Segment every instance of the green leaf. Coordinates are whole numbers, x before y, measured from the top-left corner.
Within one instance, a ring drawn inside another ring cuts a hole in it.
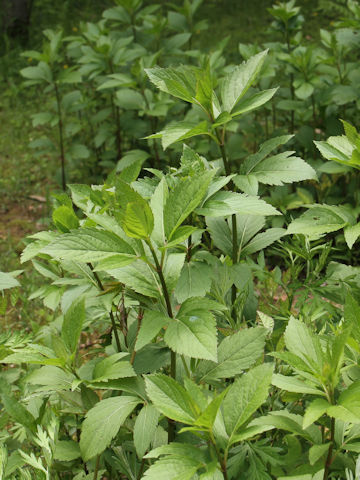
[[[232,115],[232,118],[254,110],[258,108],[269,101],[275,94],[278,88],[266,90],[257,93],[237,103],[236,110]]]
[[[162,328],[166,327],[171,319],[160,312],[154,311],[145,311],[137,337],[135,346],[136,350],[139,350],[152,341],[158,334]]]
[[[188,66],[183,66],[163,68],[157,66],[149,69],[144,70],[153,84],[162,91],[170,94],[187,102],[194,103],[196,94],[196,71],[194,67]]]
[[[54,210],[52,217],[54,223],[58,230],[62,232],[66,233],[70,232],[70,230],[79,228],[79,221],[72,208],[67,207],[69,206],[62,205]]]
[[[252,366],[263,352],[267,333],[266,329],[258,327],[241,330],[236,333],[225,338],[220,344],[218,348],[218,360],[216,363],[208,361],[200,363],[196,372],[197,376],[200,382],[215,380],[222,378],[231,378]]]
[[[230,388],[228,393],[223,403],[224,419],[226,430],[230,438],[229,442],[231,442],[231,437],[236,434],[240,427],[249,420],[252,415],[262,404],[267,398],[273,372],[273,364],[264,364],[256,367],[245,374],[240,378],[236,379],[234,383]]]
[[[202,207],[197,209],[196,213],[209,217],[228,216],[233,214],[254,215],[259,215],[263,216],[268,215],[281,215],[274,207],[255,196],[248,196],[244,194],[226,191],[220,191],[215,194],[202,205]]]
[[[212,279],[212,270],[210,266],[204,262],[193,262],[185,262],[175,289],[175,295],[180,304],[188,298],[205,296],[210,290]],[[176,231],[178,232],[182,227],[181,227]]]
[[[74,375],[62,369],[52,365],[47,365],[31,371],[30,375],[27,375],[25,380],[28,384],[44,387],[42,388],[37,388],[37,390],[56,390],[54,391],[69,390],[71,387],[72,383],[75,379]]]
[[[171,145],[178,142],[200,135],[208,135],[215,139],[208,126],[208,122],[205,120],[197,124],[187,121],[179,121],[175,123],[171,123],[165,126],[163,130],[155,134],[145,137],[145,139],[161,138],[163,149],[165,150]]]
[[[162,374],[146,376],[146,390],[150,399],[156,408],[165,416],[176,421],[188,424],[193,424],[195,421],[197,416],[190,396],[184,388],[172,378]]]
[[[174,189],[169,192],[169,195],[164,208],[164,226],[166,237],[170,241],[176,230],[182,223],[195,209],[201,202],[216,171],[206,171],[200,175],[183,179],[180,179]]]
[[[325,396],[325,393],[297,378],[292,376],[286,376],[279,374],[273,374],[272,384],[275,386],[283,390],[291,392],[316,395]]]
[[[72,461],[82,456],[81,455],[79,444],[77,442],[70,440],[64,440],[62,441],[57,441],[55,448],[54,459],[61,461]]]
[[[258,182],[270,185],[281,185],[288,183],[310,179],[316,179],[316,172],[312,167],[299,157],[292,156],[293,152],[289,151],[270,156],[266,158],[247,170],[247,174],[250,174],[257,179]]]
[[[145,202],[131,202],[127,204],[125,214],[123,219],[122,226],[125,232],[128,236],[133,238],[148,239],[153,231],[154,225],[154,219],[153,214],[149,205]]]
[[[327,453],[329,449],[330,443],[325,443],[323,444],[317,445],[313,445],[309,450],[309,459],[310,465],[314,465],[319,459]]]
[[[124,357],[128,356],[128,352],[120,352],[104,359],[97,363],[94,369],[93,374],[93,382],[104,382],[114,379],[132,377],[136,375],[134,371],[132,366],[129,361],[119,361]]]
[[[128,256],[135,255],[133,250],[128,243],[116,235],[108,231],[98,230],[95,228],[83,228],[73,233],[63,234],[47,246],[40,251],[55,258],[65,260],[73,260],[75,257],[77,261],[84,262],[92,262],[107,259],[105,258],[114,257],[116,253],[121,259],[124,254]]]
[[[179,457],[163,458],[154,463],[144,474],[144,480],[189,480],[193,479],[196,471],[203,465],[196,460],[191,458],[178,456]]]
[[[326,413],[327,409],[331,406],[327,400],[323,399],[314,399],[308,406],[305,411],[303,419],[303,428],[305,429],[319,419],[323,415]]]
[[[154,217],[154,226],[152,234],[152,238],[160,245],[164,245],[165,241],[164,218],[164,207],[166,203],[168,196],[169,192],[167,184],[165,178],[162,178],[155,190],[151,198],[150,203],[151,209],[153,213]]]
[[[216,419],[217,414],[223,400],[229,389],[225,389],[210,402],[205,409],[197,419],[194,425],[204,427],[208,429],[212,428]]]
[[[351,249],[359,237],[360,235],[360,222],[355,225],[351,226],[347,226],[344,230],[344,234],[346,242],[349,248]]]
[[[165,249],[173,247],[179,244],[179,243],[183,243],[189,236],[196,232],[202,232],[198,228],[190,226],[185,225],[185,226],[178,227],[175,232],[172,236],[172,240],[166,243],[162,248]]]
[[[158,425],[159,415],[160,415],[157,409],[150,405],[145,405],[137,416],[134,427],[134,443],[137,454],[140,460],[144,455],[149,448],[152,441],[154,437],[156,429]]]
[[[320,344],[319,337],[312,333],[306,325],[300,321],[292,317],[290,319],[284,335],[285,344],[288,350],[302,359],[310,368],[314,372],[318,372],[322,373],[323,363],[323,355]]]
[[[223,107],[223,111],[231,112],[239,100],[244,96],[247,91],[254,83],[261,69],[268,51],[266,50],[252,57],[247,61],[238,66],[224,78],[221,87],[221,96]]]
[[[252,254],[265,248],[281,238],[287,233],[285,229],[279,228],[271,228],[263,232],[258,234],[242,249],[241,253],[242,257]]]
[[[138,398],[131,396],[121,396],[108,398],[100,401],[88,412],[82,425],[80,441],[80,447],[83,460],[86,461],[103,452],[109,445],[111,441],[117,434],[121,426],[132,411],[141,402]]]
[[[34,433],[36,429],[36,425],[35,420],[33,416],[29,410],[28,410],[20,403],[13,397],[10,397],[7,393],[2,393],[1,398],[2,396],[2,402],[5,410],[9,415],[12,419],[24,426],[30,430]]]
[[[207,313],[203,311],[198,312],[194,311],[193,314],[185,315],[180,314],[169,323],[165,333],[164,340],[171,349],[176,352],[194,358],[213,360],[217,361],[217,336],[216,323],[215,319],[211,313]]]
[[[1,291],[19,286],[20,286],[20,284],[14,277],[14,275],[21,273],[21,271],[18,271],[14,272],[10,272],[4,273],[6,272],[0,272],[0,291]]]
[[[74,353],[76,351],[78,343],[82,329],[82,326],[85,320],[85,301],[83,297],[79,299],[74,301],[66,312],[64,316],[61,335],[64,342],[70,353]]]

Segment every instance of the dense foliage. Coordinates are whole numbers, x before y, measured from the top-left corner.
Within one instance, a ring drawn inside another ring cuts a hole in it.
[[[116,0],[97,23],[81,23],[68,37],[60,30],[45,30],[42,50],[23,53],[31,64],[20,71],[28,87],[44,97],[44,110],[32,116],[37,135],[30,147],[49,158],[59,158],[57,179],[63,191],[53,195],[52,229],[29,236],[20,261],[29,262],[46,281],[29,299],[41,298],[53,315],[45,325],[32,321],[31,330],[4,332],[0,338],[1,372],[0,376],[1,414],[0,479],[259,480],[355,480],[360,478],[360,275],[356,243],[360,235],[358,177],[360,167],[359,90],[360,4],[353,0],[341,4],[341,19],[314,39],[303,36],[304,17],[294,0],[272,6],[268,44],[239,44],[239,54],[227,50],[228,38],[204,53],[193,46],[193,37],[209,27],[201,18],[201,0],[185,0],[183,5],[144,5],[141,0]],[[6,295],[19,285],[20,270],[0,274],[0,290]]]

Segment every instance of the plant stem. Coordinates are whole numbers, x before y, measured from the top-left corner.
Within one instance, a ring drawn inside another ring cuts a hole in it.
[[[60,152],[61,168],[62,184],[62,188],[64,192],[66,190],[66,186],[65,163],[64,141],[63,134],[63,128],[62,113],[60,96],[57,83],[55,81],[54,86],[56,99],[59,124],[58,122],[59,130],[59,136]]]
[[[331,417],[330,436],[330,444],[327,457],[326,459],[324,473],[323,480],[328,480],[328,477],[332,460],[333,460],[332,455],[334,445],[335,431],[335,419]]]
[[[94,473],[93,480],[97,480],[99,468],[100,459],[100,455],[98,455],[96,459],[96,463]]]
[[[216,444],[216,442],[212,432],[210,434],[211,443],[213,444],[221,469],[221,470],[224,480],[228,480],[227,470],[226,459],[221,456],[221,453],[218,448]]]
[[[238,245],[237,240],[237,223],[236,214],[231,215],[232,225],[232,257],[233,264],[234,266],[237,262]],[[224,136],[221,137],[217,129],[216,134],[219,142],[219,146],[224,166],[225,173],[228,177],[231,173],[230,165],[228,160],[224,143]],[[233,284],[231,293],[232,311],[232,317],[236,323],[236,314],[234,306],[236,301],[237,295],[237,289],[235,284]],[[235,189],[232,180],[229,185],[231,189]]]
[[[156,269],[162,288],[163,295],[166,303],[167,313],[170,318],[174,318],[173,315],[170,298],[163,272],[162,266],[160,264],[158,258],[151,242],[150,238],[145,241],[149,247],[155,263]],[[170,374],[173,379],[177,378],[176,377],[176,353],[171,350],[170,370]],[[173,420],[169,419],[168,422],[168,439],[169,443],[173,441],[175,437],[175,424]]]
[[[141,325],[144,314],[144,310],[140,308],[137,318],[138,323],[137,328],[136,337],[135,342],[136,342]],[[131,365],[133,365],[135,358],[136,354],[135,345],[130,360]]]
[[[118,335],[117,328],[114,316],[112,310],[110,310],[109,313],[110,318],[112,325],[112,330],[113,328],[116,343],[118,352],[122,351],[121,350],[121,347],[120,340]],[[105,290],[103,285],[98,275],[94,270],[92,265],[89,261],[87,264],[92,271],[93,274],[97,284],[100,290],[103,291]]]

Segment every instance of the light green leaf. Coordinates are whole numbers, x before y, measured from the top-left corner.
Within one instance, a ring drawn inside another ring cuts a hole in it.
[[[34,433],[36,429],[35,424],[36,426],[35,420],[33,416],[30,411],[26,409],[23,405],[14,398],[3,392],[1,396],[2,400],[3,406],[5,410],[12,419],[24,426],[30,430]]]
[[[134,443],[137,454],[140,460],[142,458],[148,449],[154,437],[160,415],[157,409],[151,405],[145,405],[140,412],[136,419],[134,427]]]
[[[120,352],[103,359],[97,363],[94,369],[93,374],[93,382],[105,382],[114,379],[132,377],[136,375],[131,364],[127,361],[119,361],[124,357],[128,356],[127,352]]]
[[[281,238],[287,233],[285,229],[279,228],[271,228],[257,235],[244,247],[241,253],[243,257],[244,256],[250,255],[265,248]]]
[[[246,98],[238,103],[236,106],[236,111],[232,114],[232,118],[254,110],[258,108],[269,101],[275,94],[278,88],[266,90],[257,93],[251,96]]]
[[[313,445],[309,450],[309,459],[310,465],[314,465],[319,459],[327,453],[329,449],[330,443],[325,443],[323,444],[317,445]]]
[[[195,209],[201,202],[216,171],[206,171],[200,175],[183,179],[180,179],[174,189],[170,191],[164,210],[164,225],[166,237],[170,241],[176,230],[182,223]]]
[[[66,205],[62,205],[54,210],[52,217],[55,225],[61,232],[66,232],[67,234],[70,230],[79,228],[79,221],[72,208],[70,208]]]
[[[195,422],[197,415],[191,398],[187,391],[178,383],[172,378],[162,374],[148,376],[145,381],[147,394],[154,405],[162,414],[169,418],[183,423],[192,424]]]
[[[358,224],[351,226],[347,226],[344,230],[344,234],[346,242],[349,248],[351,249],[359,237],[360,235],[360,223],[356,223]]]
[[[144,315],[138,334],[135,346],[136,350],[139,350],[152,341],[158,334],[162,328],[166,327],[171,319],[160,312],[154,311],[145,311]]]
[[[18,272],[0,272],[0,291],[1,291],[19,286],[20,286],[20,284],[14,277],[15,274],[18,274],[22,272],[20,271],[16,271]]]
[[[193,479],[196,471],[203,465],[196,460],[191,458],[178,456],[170,457],[163,458],[154,463],[145,473],[144,480],[189,480]]]
[[[230,438],[229,442],[231,443],[231,437],[236,434],[240,427],[249,420],[252,415],[262,404],[267,398],[273,372],[273,365],[265,363],[254,368],[245,374],[240,378],[236,379],[234,383],[230,388],[228,393],[223,403],[224,418],[226,430]]]
[[[84,298],[80,298],[72,303],[68,310],[66,312],[64,316],[61,335],[64,342],[70,353],[74,353],[76,351],[78,343],[82,329],[82,326],[85,320],[85,302]]]
[[[268,157],[258,163],[247,172],[256,178],[258,182],[270,185],[281,185],[288,183],[310,179],[316,179],[316,172],[310,165],[300,158],[292,155],[293,152],[288,151]]]
[[[196,77],[195,68],[190,66],[183,66],[163,68],[157,66],[149,69],[145,69],[145,71],[152,83],[153,83],[162,91],[188,102],[193,103],[196,95]]]
[[[191,315],[182,315],[180,314],[169,323],[165,333],[164,339],[167,345],[175,352],[194,358],[213,360],[217,361],[217,338],[216,321],[212,314],[203,311],[199,312],[195,312]]]
[[[203,204],[202,207],[197,209],[196,213],[209,217],[228,216],[233,214],[254,215],[259,215],[263,216],[270,215],[280,215],[280,213],[273,207],[269,204],[255,196],[248,196],[244,194],[226,191],[218,192]]]
[[[116,235],[108,231],[98,230],[95,228],[84,228],[72,233],[64,234],[56,239],[40,251],[55,258],[60,259],[76,260],[82,262],[92,262],[102,260],[109,257],[113,257],[115,253],[134,255],[134,252],[128,243]]]
[[[325,414],[330,405],[327,400],[323,399],[314,399],[307,407],[303,419],[303,428],[305,429],[316,421],[324,414]]]
[[[266,50],[250,58],[249,60],[234,68],[234,70],[228,74],[223,81],[221,87],[221,97],[223,105],[223,111],[231,112],[237,103],[245,94],[250,87],[255,81],[261,69],[268,51]]]
[[[164,220],[164,207],[166,203],[169,193],[167,184],[165,178],[162,178],[155,190],[151,198],[150,202],[150,206],[153,213],[154,219],[154,226],[152,234],[152,238],[160,245],[164,245],[165,241]]]
[[[149,238],[153,230],[154,226],[154,219],[153,214],[150,207],[147,202],[131,202],[126,205],[126,209],[124,217],[122,222],[122,226],[125,232],[129,237],[136,238],[145,239]]]
[[[188,298],[205,296],[205,294],[209,292],[212,280],[212,270],[210,266],[204,262],[185,262],[175,289],[175,295],[180,304]],[[181,227],[177,230],[178,232]]]
[[[74,460],[80,457],[81,455],[79,444],[77,442],[70,440],[64,440],[62,441],[58,440],[55,447],[54,459],[61,461],[65,461],[65,462]]]
[[[313,334],[310,330],[303,322],[292,317],[289,322],[284,334],[285,344],[288,350],[299,357],[315,372],[322,372],[323,360],[323,355],[320,344],[319,337]]]
[[[275,386],[283,390],[291,392],[306,394],[310,394],[314,395],[325,396],[325,393],[297,378],[292,376],[286,376],[279,374],[273,374],[272,384]]]
[[[108,398],[99,402],[88,412],[82,425],[80,441],[80,447],[83,460],[86,461],[103,452],[109,445],[111,441],[116,435],[120,427],[128,416],[141,401],[137,398],[132,396],[121,396]]]
[[[220,344],[218,348],[218,360],[216,363],[208,361],[200,362],[199,366],[196,373],[200,381],[207,381],[216,380],[222,378],[231,378],[252,366],[263,352],[267,331],[263,328],[258,327],[241,330],[236,333],[225,338]]]

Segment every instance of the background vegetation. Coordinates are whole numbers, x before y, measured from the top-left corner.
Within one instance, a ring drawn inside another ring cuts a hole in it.
[[[211,480],[232,479],[355,480],[360,478],[360,370],[360,298],[358,238],[360,146],[359,126],[360,44],[360,4],[356,1],[247,2],[186,0],[173,2],[130,0],[73,2],[23,1],[29,15],[19,19],[3,0],[0,51],[1,97],[0,176],[0,352],[2,365],[0,373],[0,479],[124,479]]]

